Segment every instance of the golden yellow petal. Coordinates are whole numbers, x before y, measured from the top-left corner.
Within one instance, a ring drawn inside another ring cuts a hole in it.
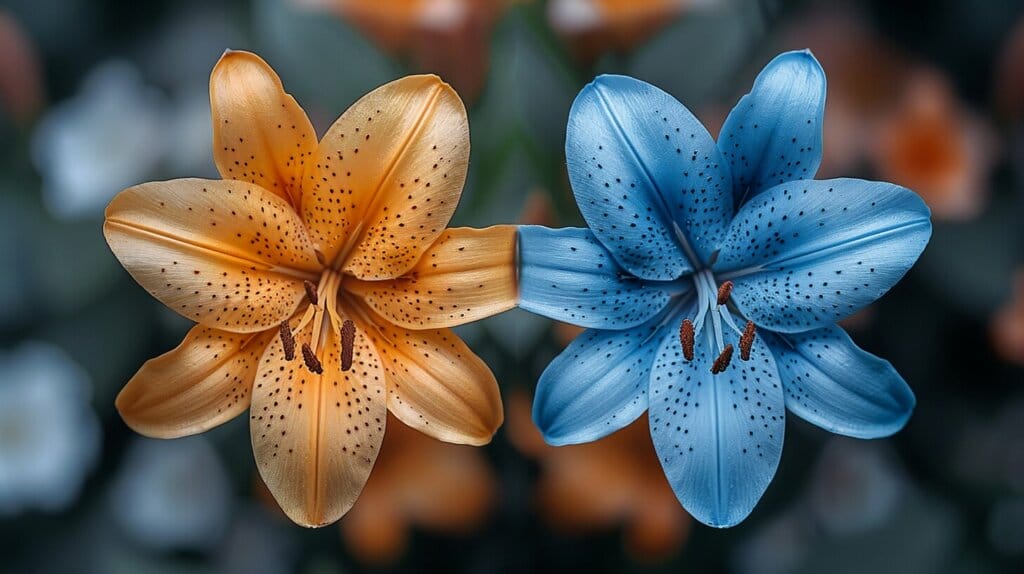
[[[484,362],[470,350],[458,336],[448,329],[413,331],[389,324],[378,317],[373,317],[374,323],[360,322],[360,329],[367,331],[378,353],[386,375],[388,409],[405,424],[441,441],[461,444],[482,445],[489,442],[504,419],[499,389],[493,374]],[[372,317],[372,311],[367,309],[363,315]]]
[[[320,143],[312,169],[307,173],[302,212],[314,241],[329,260],[344,262],[344,269],[364,279],[396,278],[406,272],[445,228],[459,200],[466,175],[469,153],[469,133],[465,107],[453,89],[433,75],[403,77],[371,92],[352,105],[329,130]]]
[[[145,363],[122,390],[116,399],[116,407],[127,425],[140,434],[156,438],[176,438],[203,432],[228,421],[249,408],[251,391],[260,359],[274,331],[250,334],[237,334],[196,325],[178,347]]]
[[[386,403],[384,377],[377,354],[366,336],[357,330],[352,368],[345,373],[340,370],[340,344],[337,329],[329,329],[319,358],[323,372],[315,375],[306,365],[299,349],[310,340],[311,324],[295,335],[296,355],[291,361],[285,359],[279,334],[269,344],[258,369],[250,414],[250,426],[253,448],[260,474],[279,505],[294,522],[307,527],[319,527],[336,521],[349,510],[363,488],[376,459],[386,427]]]
[[[291,95],[286,93],[278,76],[268,64],[255,54],[241,51],[227,51],[219,60],[210,76],[210,90],[214,159],[222,178],[254,183],[284,198],[297,207],[301,199],[301,183],[304,171],[317,147],[316,134],[307,116]]]
[[[349,279],[343,285],[347,290],[360,296],[379,314],[396,324],[413,329],[449,327],[474,321],[511,309],[516,305],[518,294],[516,279],[516,226],[502,225],[483,229],[463,228],[448,229],[430,248],[407,276],[385,281],[364,281]]]
[[[182,179],[138,185],[119,193],[107,207],[104,233],[111,250],[137,282],[168,307],[188,318],[206,326],[233,332],[255,332],[274,327],[291,315],[304,297],[303,279],[317,279],[319,267],[311,244],[297,215],[284,200],[253,184],[236,181]]]

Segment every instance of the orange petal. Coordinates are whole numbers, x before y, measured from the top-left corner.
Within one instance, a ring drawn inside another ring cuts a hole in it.
[[[268,346],[259,367],[253,392],[250,425],[253,448],[260,474],[281,508],[295,522],[306,527],[319,527],[336,521],[349,510],[363,488],[376,459],[385,430],[387,412],[383,372],[374,348],[365,335],[357,330],[352,368],[344,373],[340,369],[340,341],[337,329],[329,329],[323,349],[319,356],[323,372],[316,375],[307,368],[300,353],[290,361],[285,359],[279,334]],[[297,348],[310,341],[311,324],[295,335]]]
[[[224,423],[249,408],[252,387],[260,358],[274,331],[269,331],[250,335],[230,333],[196,325],[177,348],[145,363],[119,394],[115,405],[127,425],[140,434],[156,438],[176,438],[199,433]]]
[[[386,279],[400,276],[415,264],[420,256],[444,230],[458,202],[466,176],[469,153],[469,132],[465,107],[454,90],[434,75],[402,77],[373,91],[356,102],[335,123],[320,142],[313,168],[307,173],[302,212],[313,239],[328,260],[344,262],[344,269],[364,279]]]
[[[450,327],[478,320],[514,308],[518,297],[516,278],[516,226],[502,225],[483,229],[451,228],[443,234],[404,277],[386,281],[347,280],[343,287],[363,298],[375,311],[395,324],[414,329]]]
[[[116,196],[107,208],[104,233],[112,251],[136,281],[167,306],[186,317],[206,326],[234,332],[257,332],[273,327],[291,315],[304,296],[303,279],[316,280],[319,267],[312,246],[296,214],[284,200],[255,185],[246,182],[182,179],[165,182],[147,183],[127,189]]]
[[[379,354],[385,372],[388,392],[387,405],[392,414],[407,425],[439,440],[452,443],[479,445],[487,444],[503,421],[503,413],[499,389],[493,374],[484,362],[470,350],[460,338],[448,329],[410,331],[380,320],[371,324],[362,320],[360,328],[368,333]],[[364,316],[373,315],[367,309]]]
[[[271,67],[255,54],[239,51],[226,51],[211,73],[210,86],[214,159],[222,178],[246,181],[262,186],[298,206],[300,201],[301,180],[306,166],[317,147],[316,134],[306,114],[293,98],[285,92],[280,79]]]

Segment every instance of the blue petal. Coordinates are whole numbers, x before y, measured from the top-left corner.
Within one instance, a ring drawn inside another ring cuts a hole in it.
[[[670,294],[625,273],[614,259],[588,229],[572,228],[554,229],[538,226],[519,226],[519,264],[520,308],[557,320],[584,327],[617,330],[636,326],[646,321],[663,309],[670,299]]]
[[[791,182],[770,189],[742,207],[734,220],[715,266],[718,277],[734,279],[733,300],[741,312],[759,326],[782,332],[798,332],[824,327],[846,317],[879,298],[901,279],[921,254],[931,235],[930,213],[924,202],[913,192],[892,184],[849,179]]]
[[[785,410],[783,392],[774,360],[767,346],[756,338],[749,361],[742,361],[737,350],[726,372],[713,376],[709,370],[719,354],[712,344],[712,329],[705,328],[698,334],[693,361],[684,361],[678,338],[665,336],[651,373],[649,396],[649,421],[654,445],[672,488],[685,509],[699,521],[710,526],[725,527],[736,525],[748,516],[763,494],[774,475],[780,459],[783,443]]]
[[[792,335],[764,334],[774,354],[784,386],[787,409],[796,415],[831,432],[858,438],[868,439],[888,436],[900,430],[906,423],[915,405],[915,398],[910,388],[890,363],[858,348],[841,328],[832,326],[823,329]]]
[[[631,423],[647,409],[647,380],[660,342],[658,331],[663,328],[660,314],[644,325],[623,331],[589,329],[580,334],[543,372],[537,386],[533,408],[533,418],[548,443],[554,445],[576,444],[597,440]]]
[[[580,209],[591,229],[624,268],[640,278],[670,280],[692,270],[695,265],[675,230],[677,222],[696,257],[706,261],[722,237],[732,215],[730,179],[723,160],[711,136],[695,117],[675,99],[652,85],[626,76],[600,76],[580,92],[572,107],[567,128],[566,154],[569,177]]]
[[[720,133],[718,145],[730,165],[736,206],[775,185],[799,179],[813,179],[822,159],[822,127],[826,90],[825,73],[810,51],[793,51],[776,56],[759,74],[750,93],[742,97],[727,118]]]

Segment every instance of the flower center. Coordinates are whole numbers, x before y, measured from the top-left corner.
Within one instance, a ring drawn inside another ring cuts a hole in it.
[[[729,280],[718,285],[710,268],[697,271],[693,276],[697,294],[697,304],[694,318],[685,318],[680,327],[679,338],[685,360],[693,361],[696,336],[708,325],[712,330],[712,344],[717,348],[718,356],[712,365],[711,372],[717,374],[725,371],[731,362],[734,351],[734,344],[726,340],[730,333],[736,336],[741,359],[745,361],[749,359],[756,332],[753,322],[748,321],[742,331],[736,324],[728,308],[734,284]]]
[[[303,343],[301,347],[302,360],[309,371],[318,374],[323,372],[322,359],[328,332],[335,325],[340,328],[341,355],[340,359],[342,371],[350,370],[352,363],[355,338],[355,325],[353,321],[346,319],[342,321],[337,308],[338,293],[342,282],[342,274],[331,268],[327,268],[323,271],[318,286],[309,281],[305,282],[306,295],[309,304],[296,326],[292,327],[290,321],[282,322],[279,329],[285,359],[290,361],[295,358],[296,344],[294,333],[300,332],[312,323],[312,331],[309,343]]]

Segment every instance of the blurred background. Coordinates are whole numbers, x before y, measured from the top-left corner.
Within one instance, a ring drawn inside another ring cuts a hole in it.
[[[1,0],[0,22],[0,571],[23,572],[602,572],[727,572],[758,574],[800,572],[996,573],[1024,571],[1024,148],[1024,7],[1019,0],[850,1],[646,0],[262,0],[242,1]],[[779,473],[751,517],[737,528],[719,532],[694,523],[679,507],[658,467],[644,419],[596,444],[556,449],[544,445],[528,417],[534,381],[577,331],[515,310],[460,330],[493,368],[506,397],[506,424],[486,449],[443,445],[390,422],[381,456],[359,503],[339,524],[312,531],[293,526],[278,510],[255,471],[245,416],[198,437],[171,441],[144,440],[124,426],[113,407],[115,394],[144,361],[177,345],[189,324],[153,300],[122,270],[102,240],[102,209],[118,190],[139,182],[188,176],[217,177],[211,158],[207,84],[210,70],[225,48],[254,50],[269,60],[321,132],[357,97],[388,80],[416,71],[434,71],[456,86],[468,105],[473,142],[470,175],[454,224],[484,226],[496,223],[581,224],[564,172],[564,127],[576,92],[598,72],[626,73],[657,84],[691,108],[714,133],[765,62],[782,49],[811,48],[829,78],[822,177],[847,176],[889,180],[917,190],[934,210],[935,235],[917,267],[883,300],[844,322],[858,344],[890,360],[914,388],[919,405],[906,430],[888,440],[865,442],[839,438],[791,417]]]

